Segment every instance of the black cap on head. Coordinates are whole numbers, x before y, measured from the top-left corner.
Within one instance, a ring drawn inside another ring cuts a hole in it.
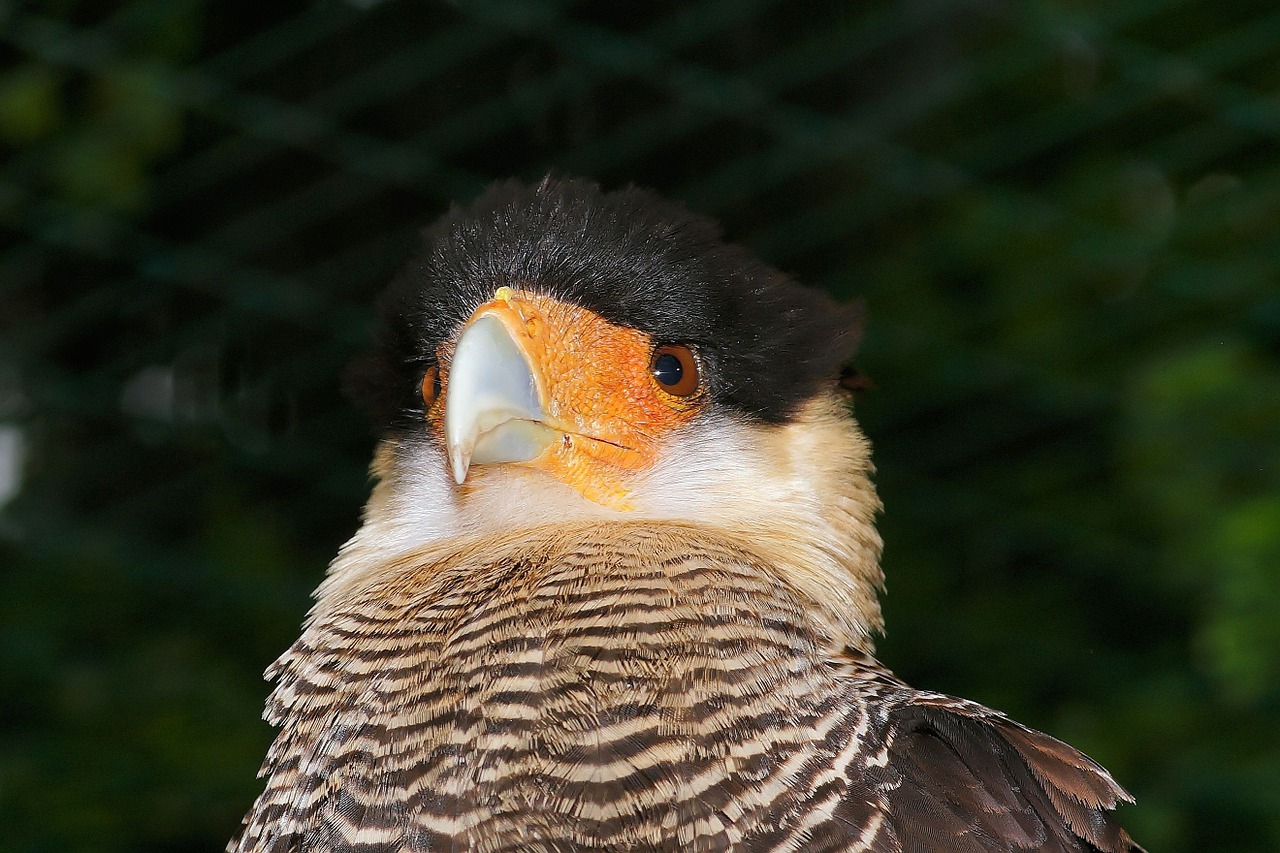
[[[534,186],[511,182],[495,184],[469,206],[455,207],[425,231],[425,253],[406,267],[382,298],[378,350],[358,381],[359,391],[383,423],[406,426],[421,422],[420,381],[438,349],[501,286],[543,293],[590,309],[610,321],[649,333],[657,343],[689,343],[699,350],[711,403],[754,419],[782,423],[826,381],[834,381],[858,344],[859,313],[761,263],[741,247],[724,243],[714,222],[637,187],[606,193],[588,181],[549,178]]]

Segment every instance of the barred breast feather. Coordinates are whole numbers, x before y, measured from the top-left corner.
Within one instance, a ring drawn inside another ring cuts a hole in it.
[[[813,606],[743,544],[696,527],[665,523],[617,522],[542,530],[510,541],[405,555],[319,604],[301,638],[270,670],[276,683],[267,718],[282,728],[262,768],[268,782],[231,851],[862,851],[1138,850],[1105,811],[1127,796],[1104,770],[1068,746],[974,703],[911,690],[864,654],[845,648],[807,617]]]

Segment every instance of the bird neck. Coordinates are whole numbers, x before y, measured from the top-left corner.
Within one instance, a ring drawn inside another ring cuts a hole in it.
[[[881,505],[871,480],[870,446],[850,414],[845,400],[833,394],[815,397],[781,425],[727,419],[711,425],[671,449],[639,485],[632,497],[638,512],[704,524],[749,547],[775,568],[776,573],[811,604],[811,617],[823,621],[829,635],[871,653],[873,636],[884,627],[877,595],[883,585],[880,557],[882,543],[874,522]]]
[[[877,594],[884,581],[879,562],[881,541],[873,522],[880,505],[872,483],[869,445],[840,399],[824,395],[811,401],[784,425],[764,424],[727,416],[709,416],[675,439],[651,469],[631,480],[630,509],[622,512],[588,501],[575,490],[546,475],[517,466],[491,466],[461,488],[451,482],[440,450],[423,436],[393,437],[381,443],[371,471],[377,480],[358,533],[342,548],[317,596],[319,607],[414,551],[424,565],[485,540],[561,536],[585,522],[677,522],[698,527],[751,550],[804,600],[826,636],[868,652],[883,624]]]

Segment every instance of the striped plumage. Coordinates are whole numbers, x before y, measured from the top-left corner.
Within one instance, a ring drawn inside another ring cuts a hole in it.
[[[974,704],[908,689],[867,657],[847,651],[806,616],[811,608],[748,549],[694,526],[620,522],[532,531],[519,540],[405,555],[332,610],[321,611],[295,647],[277,663],[269,716],[283,731],[265,766],[272,779],[237,850],[347,850],[371,843],[387,850],[762,850],[987,850],[964,834],[922,840],[914,812],[890,807],[911,798],[945,811],[935,790],[906,788],[913,772],[955,774],[947,752],[908,768],[900,738],[932,741],[932,749],[965,749],[1004,738],[1025,763],[998,768],[989,791],[960,791],[959,809],[981,803],[982,824],[942,824],[950,831],[1009,838],[1015,850],[1081,850],[1056,822],[1021,813],[1007,786],[1043,787],[1041,808],[1090,832],[1099,806],[1110,808],[1123,793],[1101,770],[1068,748]],[[1115,850],[1116,831],[1093,837]]]
[[[407,419],[385,439],[374,466],[378,482],[361,530],[336,560],[302,636],[268,673],[277,681],[267,718],[281,730],[262,767],[268,782],[231,851],[877,851],[1137,851],[1107,812],[1127,795],[1104,770],[1070,747],[975,703],[910,689],[871,657],[870,633],[878,628],[879,540],[870,522],[877,508],[865,442],[839,402],[833,379],[784,406],[786,417],[745,416],[732,397],[717,397],[713,344],[701,344],[709,391],[691,421],[674,426],[643,469],[625,475],[625,509],[582,498],[582,484],[510,463],[485,465],[454,484],[426,372],[427,430]],[[551,215],[565,217],[566,194],[602,202],[595,190],[544,184],[516,200],[552,195]],[[447,373],[459,330],[438,345],[441,374]],[[482,302],[472,296],[458,324],[471,327]],[[593,435],[610,435],[607,419],[596,418]]]

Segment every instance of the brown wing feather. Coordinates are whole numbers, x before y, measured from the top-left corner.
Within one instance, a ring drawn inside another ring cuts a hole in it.
[[[1141,853],[1141,848],[1118,826],[1111,812],[1119,802],[1133,800],[1104,769],[1070,746],[1044,734],[1029,729],[986,707],[949,697],[906,691],[902,703],[888,714],[886,779],[888,814],[901,853],[920,853],[937,850],[1010,853],[1027,850],[1098,853]]]

